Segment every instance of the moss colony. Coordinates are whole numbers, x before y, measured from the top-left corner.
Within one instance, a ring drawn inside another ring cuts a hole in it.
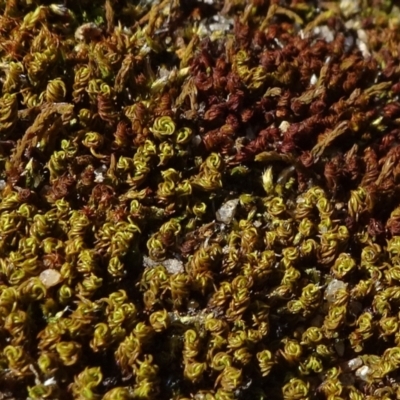
[[[62,4],[36,0],[1,0],[0,29],[0,399],[208,400],[395,399],[400,397],[400,9],[389,0],[340,1],[260,0],[66,1]]]

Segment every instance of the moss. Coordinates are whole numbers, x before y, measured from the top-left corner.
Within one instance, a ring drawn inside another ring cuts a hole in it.
[[[400,337],[398,332],[400,291],[399,124],[399,9],[389,1],[320,2],[302,1],[188,1],[131,2],[107,0],[103,2],[0,2],[0,383],[5,399],[247,399],[392,398],[399,390],[398,380]]]

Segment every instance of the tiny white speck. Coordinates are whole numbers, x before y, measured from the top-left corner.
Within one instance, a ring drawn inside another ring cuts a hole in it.
[[[284,46],[282,42],[280,41],[278,40],[280,39],[275,38],[274,40],[277,45],[281,48],[285,47]]]
[[[102,165],[102,166],[98,168],[94,171],[95,177],[94,181],[97,183],[102,183],[104,180],[104,173],[106,172],[107,168],[105,165]]]
[[[51,378],[50,378],[44,381],[44,386],[47,386],[52,385],[56,383],[56,379],[53,377]]]
[[[316,75],[314,73],[311,77],[310,82],[311,85],[315,85],[317,83],[318,79]]]
[[[358,48],[362,54],[364,59],[366,59],[370,57],[371,55],[367,46],[367,44],[359,39],[357,39],[356,42]]]

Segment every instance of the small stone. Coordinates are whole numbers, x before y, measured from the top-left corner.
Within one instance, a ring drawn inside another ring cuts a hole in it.
[[[361,358],[358,357],[348,361],[347,365],[349,369],[354,371],[362,366],[363,362],[361,359]]]
[[[150,257],[146,256],[144,256],[143,259],[143,266],[146,267],[153,267],[158,265],[161,263],[152,260]]]
[[[103,165],[95,170],[94,171],[95,179],[93,180],[97,183],[102,183],[104,180],[105,179],[104,174],[106,173],[107,169],[108,168],[104,165]]]
[[[367,381],[370,373],[371,371],[369,367],[367,366],[362,366],[362,367],[356,370],[355,375],[359,378],[365,381]]]
[[[163,66],[161,66],[158,71],[159,78],[168,78],[170,74],[170,71],[168,69]]]
[[[180,261],[176,259],[168,259],[162,262],[162,263],[167,270],[170,274],[175,274],[184,272],[184,269],[183,262]]]
[[[228,23],[213,23],[215,24],[210,24],[209,27],[210,31],[213,32],[218,31],[222,32],[226,32],[230,30],[231,29],[231,25]]]
[[[316,75],[317,74],[313,74],[310,79],[310,83],[311,85],[315,85],[317,83],[318,79]]]
[[[235,200],[230,200],[224,203],[216,213],[216,219],[220,222],[227,224],[231,223],[234,217],[239,201],[238,199],[233,199]]]
[[[365,43],[368,43],[369,39],[368,41],[368,35],[366,31],[362,29],[358,29],[357,32],[357,36],[359,40]]]
[[[283,120],[279,126],[280,131],[283,133],[285,133],[288,129],[290,127],[290,123],[288,121],[284,120],[284,122]]]
[[[313,34],[318,37],[322,38],[324,40],[328,43],[332,42],[333,41],[335,36],[335,32],[328,27],[327,25],[322,25],[324,26],[319,26],[314,28],[313,30]]]
[[[39,278],[46,288],[49,288],[54,286],[61,282],[62,278],[62,277],[59,271],[52,269],[47,269],[43,271],[42,271],[39,277]]]
[[[171,274],[175,274],[179,273],[184,272],[184,267],[183,262],[180,261],[176,259],[167,259],[163,261],[154,261],[149,257],[144,255],[143,259],[143,263],[144,267],[152,268],[160,265],[164,266],[167,271]]]
[[[357,14],[360,10],[360,0],[341,0],[339,6],[342,13],[345,18],[348,18],[355,14]]]
[[[44,381],[43,385],[46,386],[54,385],[57,384],[57,380],[53,377],[50,378]]]
[[[356,42],[358,47],[364,58],[365,59],[369,58],[371,56],[371,52],[370,54],[367,44],[363,42],[358,39],[357,40]]]
[[[344,282],[336,279],[333,279],[328,285],[325,291],[325,298],[329,303],[333,303],[335,300],[335,296],[337,291],[341,289],[345,289],[348,285]]]

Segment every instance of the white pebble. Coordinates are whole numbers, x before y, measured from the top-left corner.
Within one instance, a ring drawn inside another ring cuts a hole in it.
[[[366,43],[358,39],[356,41],[358,48],[362,54],[364,59],[370,58],[371,54],[369,51],[368,47]]]
[[[282,133],[285,133],[288,129],[290,127],[290,123],[289,122],[284,120],[284,122],[283,120],[279,126],[279,128]],[[313,76],[315,76],[314,74]]]
[[[183,263],[180,261],[176,259],[168,259],[164,261],[163,260],[162,264],[167,270],[170,274],[175,274],[184,272],[184,270]]]
[[[334,31],[330,29],[327,25],[322,25],[324,26],[318,26],[313,29],[313,34],[317,37],[321,38],[327,42],[327,43],[331,43],[334,39],[335,35]]]
[[[315,85],[317,83],[318,79],[316,75],[317,74],[313,74],[311,77],[310,82],[311,85]]]
[[[104,174],[107,170],[107,167],[104,165],[103,165],[95,170],[94,171],[95,177],[94,181],[97,183],[102,183],[104,180],[105,179]]]
[[[145,267],[152,268],[160,265],[164,266],[167,271],[171,274],[174,274],[184,272],[184,267],[182,262],[176,259],[167,259],[163,261],[154,261],[150,258],[148,256],[144,256],[143,259],[143,266]]]
[[[367,366],[362,366],[362,367],[356,370],[355,375],[359,378],[365,381],[367,381],[370,373],[371,371],[369,367]]]
[[[39,278],[46,288],[49,288],[54,286],[61,282],[62,278],[62,277],[59,271],[52,269],[47,269],[43,271],[42,271],[39,277]]]
[[[360,0],[341,0],[339,6],[341,11],[345,18],[348,18],[353,15],[359,12],[360,10]]]
[[[146,267],[154,267],[161,264],[160,263],[160,262],[153,261],[152,259],[147,256],[144,256],[143,259],[143,266]]]
[[[367,32],[363,29],[358,29],[357,32],[357,36],[359,40],[365,43],[368,43],[368,36]]]
[[[48,386],[53,385],[57,383],[56,379],[53,377],[50,378],[44,381],[44,386]]]
[[[348,285],[344,282],[336,279],[333,279],[328,285],[326,289],[325,290],[325,298],[329,303],[333,303],[335,300],[336,292],[341,289],[345,289]]]
[[[230,24],[219,23],[209,24],[209,28],[211,32],[219,31],[221,32],[225,32],[229,31],[231,27]]]
[[[238,199],[233,199],[235,200],[230,200],[224,203],[216,213],[216,219],[220,222],[227,224],[231,223],[234,217],[239,201]]]
[[[360,357],[349,360],[347,364],[349,369],[354,371],[355,370],[361,367],[363,363],[363,362]]]

